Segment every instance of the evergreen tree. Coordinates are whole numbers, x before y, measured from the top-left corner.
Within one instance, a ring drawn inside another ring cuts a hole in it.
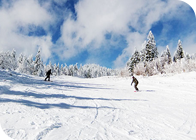
[[[148,40],[145,47],[145,60],[146,62],[150,62],[154,60],[156,58],[158,58],[158,53],[155,40],[154,37],[154,36],[151,31],[150,31],[147,38]]]
[[[17,61],[21,63],[18,63],[18,66],[17,71],[19,71],[21,73],[25,73],[30,75],[31,73],[32,75],[33,69],[31,69],[31,66],[33,67],[33,65],[30,65],[29,64],[27,57],[21,54],[20,57],[19,61]]]
[[[182,45],[182,42],[180,40],[178,41],[177,50],[175,52],[173,59],[174,62],[176,62],[176,61],[181,59],[184,58],[184,53]]]
[[[64,75],[69,75],[69,70],[67,65],[66,62],[64,68],[63,66],[63,71]]]
[[[0,53],[0,68],[3,69],[4,69],[4,58],[3,53]]]
[[[146,50],[145,52],[146,48],[147,41],[145,40],[143,44],[142,45],[142,50],[140,52],[140,58],[141,62],[145,62],[145,56]]]
[[[28,74],[32,75],[34,71],[33,58],[32,54],[30,57],[29,55],[29,59],[28,57],[27,62]]]
[[[166,49],[161,55],[162,66],[163,65],[165,65],[165,63],[170,64],[171,64],[172,60],[171,55],[168,44],[166,47]]]
[[[85,68],[84,71],[84,77],[87,78],[92,78],[92,70],[89,65],[85,65],[87,66],[83,68]]]
[[[17,68],[16,51],[15,53],[14,49],[10,54],[9,50],[8,52],[1,52],[0,55],[0,68],[5,69],[16,70]]]
[[[167,64],[171,64],[172,60],[170,50],[169,51],[169,46],[167,46],[166,49],[166,53],[165,53],[167,60]]]
[[[13,62],[12,64],[13,59],[12,54],[9,53],[11,52],[1,52],[0,55],[0,68],[5,69],[11,69],[9,70],[13,69]]]
[[[17,69],[17,61],[16,56],[16,52],[13,48],[11,55],[11,61],[12,69],[15,70]]]
[[[61,64],[60,73],[60,75],[63,75],[64,73],[63,68],[63,64]]]
[[[145,62],[145,49],[142,49],[140,52],[140,58],[141,62]]]
[[[186,54],[186,58],[185,56],[186,60],[190,60],[191,58],[191,57],[187,52]]]
[[[24,55],[23,58],[22,65],[20,65],[20,69],[22,73],[30,74],[28,70],[27,59],[26,55],[25,57]]]
[[[141,59],[140,60],[140,55],[138,51],[136,49],[134,53],[127,63],[128,70],[132,73],[134,72],[134,67],[139,63]]]
[[[151,31],[150,31],[147,37],[148,41],[146,42],[144,50],[141,51],[143,52],[141,52],[143,56],[142,56],[143,58],[142,59],[144,63],[144,67],[147,69],[145,71],[146,75],[151,75],[153,70],[151,69],[154,69],[150,66],[153,64],[150,64],[151,62],[157,58],[158,58],[158,54],[159,54],[157,50],[156,43],[154,37],[154,36]]]
[[[24,57],[22,53],[21,53],[18,58],[18,63],[19,65],[22,64],[23,60],[23,56]]]
[[[69,65],[69,74],[67,75],[72,76],[73,76],[74,72],[74,66],[73,65]]]
[[[173,62],[177,62],[177,59],[175,55],[174,54],[173,61]]]
[[[80,64],[80,67],[78,71],[79,75],[79,76],[84,77],[84,72],[82,64]]]
[[[49,65],[47,71],[51,69],[51,73],[55,72],[54,71],[54,68],[51,61],[50,60]]]
[[[53,67],[53,75],[56,76],[57,76],[57,67],[56,62]]]
[[[58,62],[58,65],[56,67],[56,73],[58,77],[60,74],[60,66]]]
[[[44,68],[43,63],[41,59],[41,50],[39,47],[34,63],[34,75],[40,76],[44,76]]]
[[[73,68],[73,76],[78,76],[78,68],[77,63],[76,63]]]

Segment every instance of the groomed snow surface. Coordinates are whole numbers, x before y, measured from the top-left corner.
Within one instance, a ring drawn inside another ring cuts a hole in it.
[[[30,76],[21,74],[11,71],[6,71],[0,70],[0,124],[5,133],[10,137],[17,140],[196,140],[196,72],[185,73],[172,75],[163,75],[148,77],[144,77],[140,76],[136,77],[139,81],[139,86],[140,92],[134,92],[134,87],[130,85],[132,80],[131,77],[124,78],[120,77],[104,77],[91,79],[87,79],[75,77],[63,76],[51,78],[52,82],[47,82],[43,81],[44,78]]]

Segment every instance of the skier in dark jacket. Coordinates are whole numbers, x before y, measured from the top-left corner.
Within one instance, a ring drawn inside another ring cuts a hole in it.
[[[137,87],[137,86],[139,83],[137,79],[133,76],[132,75],[132,80],[133,78],[131,85],[134,83],[135,85],[134,86],[136,91],[140,91],[139,90]]]
[[[47,71],[46,74],[47,77],[45,78],[45,82],[48,77],[48,81],[50,81],[50,75],[52,75],[51,70],[51,69]]]

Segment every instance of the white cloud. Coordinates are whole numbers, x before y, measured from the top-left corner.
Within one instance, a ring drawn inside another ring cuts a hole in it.
[[[193,34],[189,34],[186,38],[184,38],[182,42],[182,46],[185,52],[190,53],[188,54],[192,54],[196,53],[196,43],[195,39],[196,41],[196,37],[195,33],[191,33]]]
[[[94,44],[89,47],[93,47],[97,48],[101,46],[101,44],[104,44],[105,40],[105,34],[108,33],[124,35],[128,34],[129,29],[128,26],[133,18],[132,16],[136,17],[138,16],[132,15],[133,10],[136,9],[141,9],[141,3],[140,5],[141,0],[140,0],[136,5],[134,1],[126,0],[106,0],[108,1],[102,0],[84,0],[79,2],[76,6],[77,18],[76,20],[69,18],[65,21],[62,27],[62,36],[60,40],[60,42],[64,43],[68,50],[71,49],[76,46],[77,50],[80,49],[88,49],[89,44]]]
[[[125,64],[125,58],[129,57],[132,53],[134,47],[141,47],[142,43],[153,24],[160,20],[164,15],[169,13],[170,17],[174,16],[177,8],[182,4],[178,1],[168,0],[169,1],[152,0],[148,1],[144,0],[137,0],[137,3],[133,0],[83,0],[78,2],[76,6],[75,6],[77,14],[77,19],[72,19],[71,16],[65,21],[62,27],[62,36],[59,40],[59,44],[63,44],[65,47],[65,51],[69,52],[69,55],[66,55],[66,58],[71,57],[75,55],[79,52],[85,49],[89,50],[89,46],[93,50],[98,48],[104,45],[106,41],[105,38],[105,34],[109,33],[123,36],[126,38],[128,45],[126,49],[125,47],[120,56],[113,62],[116,67],[121,63]],[[132,29],[138,32],[131,32],[129,27],[132,27]]]
[[[178,1],[170,0],[165,1],[159,0],[137,0],[137,2],[134,0],[81,0],[75,5],[76,19],[74,19],[72,14],[67,8],[63,9],[56,7],[51,3],[55,2],[57,5],[61,5],[68,0],[53,0],[38,2],[38,0],[8,0],[10,1],[3,0],[0,9],[0,50],[11,50],[14,48],[26,53],[26,55],[32,54],[36,54],[38,46],[42,46],[43,54],[45,60],[50,57],[52,51],[57,54],[63,59],[68,59],[75,56],[85,50],[86,50],[90,53],[97,50],[109,51],[111,46],[114,47],[116,42],[117,45],[121,39],[115,36],[122,36],[126,39],[127,45],[124,49],[122,46],[115,46],[122,48],[122,54],[119,55],[114,62],[114,67],[119,67],[125,64],[125,63],[132,53],[134,48],[141,49],[141,46],[144,41],[149,30],[156,22],[163,18],[172,18],[178,12],[183,11],[179,5],[183,4]],[[64,20],[64,22],[61,27],[61,36],[55,45],[52,43],[49,29],[49,25],[56,26],[54,22]],[[35,36],[28,36],[29,32],[36,30],[37,27],[41,27],[46,31],[46,35],[41,37]],[[111,34],[111,39],[107,40],[105,37],[106,34]],[[168,27],[165,32],[169,31]],[[164,17],[166,13],[168,17]],[[92,58],[85,60],[88,61]],[[97,58],[94,58],[98,62]]]
[[[128,34],[126,39],[127,41],[128,46],[122,51],[122,55],[121,53],[113,63],[114,64],[114,68],[121,68],[125,67],[125,62],[127,62],[130,56],[131,56],[135,49],[140,50],[142,49],[142,43],[143,45],[145,38],[146,40],[145,34],[141,34],[137,32],[132,32],[134,33],[130,33]]]
[[[46,9],[42,8],[36,0],[18,0],[16,1],[12,1],[12,3],[6,3],[6,1],[3,1],[3,5],[0,9],[0,49],[1,51],[5,51],[14,49],[19,53],[23,52],[26,55],[36,54],[38,48],[37,47],[39,46],[48,53],[47,54],[47,55],[43,53],[44,59],[45,61],[50,55],[50,48],[52,45],[51,41],[51,37],[47,35],[47,36],[40,37],[34,36],[28,36],[29,31],[32,31],[32,28],[28,28],[33,25],[36,30],[36,26],[42,27],[43,29],[47,30],[49,24],[52,20],[52,17],[47,13]]]

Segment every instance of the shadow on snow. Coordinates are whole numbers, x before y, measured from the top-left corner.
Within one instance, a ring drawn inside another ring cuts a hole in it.
[[[66,90],[70,90],[70,88],[79,88],[79,89],[83,88],[85,89],[89,88],[94,89],[111,89],[109,88],[102,88],[98,86],[104,86],[102,85],[97,84],[81,83],[76,83],[63,81],[63,84],[56,82],[47,82],[40,80],[35,79],[31,76],[19,74],[20,73],[12,72],[10,73],[2,70],[0,76],[2,81],[8,82],[14,84],[22,84],[26,85],[30,87],[42,88],[46,88],[47,85],[49,88],[54,86],[57,90],[57,88],[68,87],[69,89]],[[30,97],[42,99],[49,98],[56,98],[63,99],[74,98],[80,100],[96,100],[115,101],[146,101],[148,100],[134,99],[119,99],[99,98],[83,97],[73,96],[69,96],[62,94],[40,94],[27,91],[22,92],[20,91],[12,91],[10,90],[11,86],[0,86],[0,94],[21,96],[26,97]],[[12,99],[0,98],[0,102],[3,103],[10,102],[22,104],[30,107],[34,107],[42,109],[47,109],[57,107],[57,108],[68,109],[73,108],[90,109],[97,108],[107,108],[111,109],[113,107],[102,106],[102,107],[82,106],[77,106],[64,103],[55,104],[53,103],[42,103],[21,99],[15,99],[17,100]],[[78,84],[82,84],[83,86],[78,85]]]
[[[19,84],[28,85],[30,87],[35,87],[39,89],[41,89],[43,84],[45,86],[47,85],[49,87],[53,86],[58,87],[68,87],[69,89],[69,90],[74,88],[85,89],[111,89],[109,88],[102,88],[98,86],[102,86],[101,84],[97,84],[81,83],[71,82],[63,81],[63,84],[62,84],[59,82],[52,82],[44,81],[45,77],[42,77],[42,80],[34,79],[36,77],[29,75],[22,74],[12,71],[9,72],[5,71],[0,71],[1,72],[0,76],[1,80],[4,79],[4,81],[11,82],[9,83],[16,84],[16,83]],[[82,84],[83,85],[78,85],[78,84]],[[36,78],[38,78],[37,76]],[[43,88],[45,88],[44,86]]]
[[[57,107],[55,108],[68,109],[74,108],[87,109],[115,109],[117,108],[105,106],[96,107],[88,106],[77,106],[64,103],[55,104],[53,103],[39,103],[27,100],[19,99],[20,100],[16,100],[10,99],[2,98],[1,97],[0,102],[3,103],[9,102],[22,104],[30,107],[33,107],[41,109],[48,109],[53,108]]]
[[[122,99],[106,98],[100,98],[84,97],[73,96],[69,96],[62,94],[39,94],[31,92],[26,92],[14,91],[4,90],[4,92],[0,94],[12,95],[16,95],[26,97],[42,98],[44,99],[47,98],[57,98],[61,99],[74,98],[80,100],[98,100],[113,101],[146,101],[148,100],[134,99]]]
[[[68,96],[61,94],[52,94],[48,95],[44,94],[40,94],[29,92],[11,91],[10,92],[9,87],[1,86],[0,85],[0,90],[1,94],[9,95],[13,95],[27,97],[32,97],[41,99],[52,98],[57,98],[61,99],[74,98],[80,100],[97,100],[114,101],[146,101],[148,100],[134,99],[118,99],[100,98],[83,97],[73,96]],[[30,107],[34,107],[42,109],[47,109],[56,107],[58,108],[65,109],[76,108],[87,109],[104,108],[113,109],[115,108],[104,106],[100,107],[84,106],[77,106],[64,103],[55,104],[53,103],[40,103],[27,100],[21,99],[16,100],[12,99],[0,98],[0,103],[3,103],[10,102],[22,104]]]

